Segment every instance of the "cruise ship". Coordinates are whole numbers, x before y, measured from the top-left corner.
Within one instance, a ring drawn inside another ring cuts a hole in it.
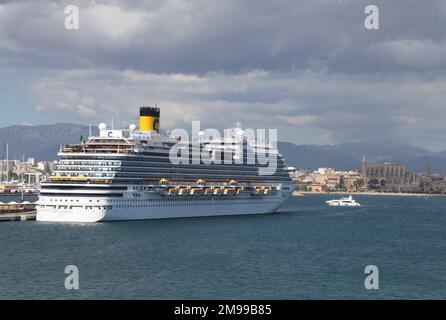
[[[63,146],[58,154],[59,158],[56,168],[48,179],[42,182],[37,209],[37,220],[57,222],[92,222],[192,217],[273,213],[293,194],[294,185],[287,171],[287,167],[281,154],[267,141],[262,142],[247,136],[240,126],[232,129],[224,137],[203,136],[201,131],[198,141],[188,140],[167,130],[160,131],[160,109],[156,107],[140,107],[140,126],[132,125],[123,130],[108,129],[105,123],[99,124],[99,136],[91,136],[78,144]],[[271,174],[262,174],[261,169],[268,165],[252,158],[260,150],[276,157],[276,170]],[[182,161],[172,161],[172,156],[185,155]],[[209,155],[211,161],[200,157],[202,153]]]

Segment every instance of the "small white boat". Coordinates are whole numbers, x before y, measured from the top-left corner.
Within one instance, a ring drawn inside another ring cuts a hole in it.
[[[350,197],[346,197],[339,199],[329,200],[325,202],[330,206],[345,206],[356,207],[361,205],[355,201],[352,197],[353,196],[348,196]]]

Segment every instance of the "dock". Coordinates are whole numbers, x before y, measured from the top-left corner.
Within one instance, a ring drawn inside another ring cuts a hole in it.
[[[0,221],[27,221],[36,220],[37,211],[35,210],[36,204],[27,201],[19,202],[10,201],[12,202],[6,203],[0,202]]]
[[[13,221],[31,221],[36,220],[36,216],[37,214],[35,210],[33,211],[17,213],[0,213],[0,222]]]

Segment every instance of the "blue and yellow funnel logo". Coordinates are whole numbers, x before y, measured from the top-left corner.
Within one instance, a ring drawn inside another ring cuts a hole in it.
[[[140,110],[140,131],[145,132],[156,131],[158,132],[160,128],[160,110],[159,108],[147,107],[141,107]]]
[[[159,131],[159,126],[160,122],[159,118],[155,118],[153,121],[153,130]]]

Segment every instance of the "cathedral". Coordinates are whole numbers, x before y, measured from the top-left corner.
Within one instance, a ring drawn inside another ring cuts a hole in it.
[[[380,164],[370,164],[364,155],[362,162],[362,178],[365,185],[367,185],[375,180],[381,187],[387,191],[416,191],[420,186],[420,180],[418,174],[407,171],[404,164],[392,164],[387,162]]]

